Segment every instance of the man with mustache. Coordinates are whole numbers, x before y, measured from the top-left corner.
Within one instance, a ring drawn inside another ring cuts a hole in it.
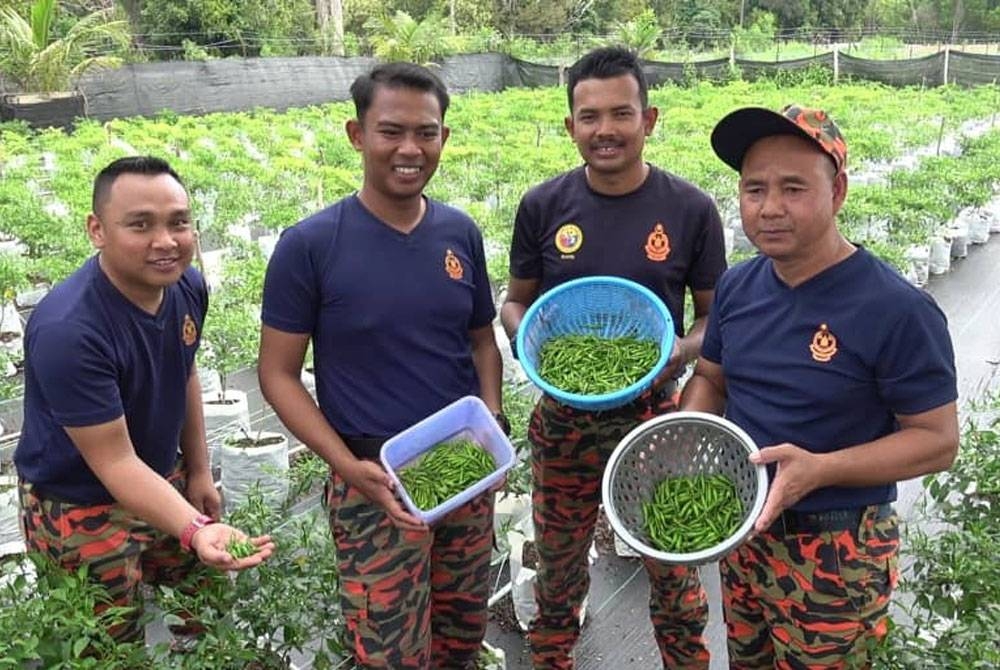
[[[634,53],[613,46],[588,53],[568,70],[569,115],[564,122],[585,164],[533,188],[522,199],[516,217],[510,255],[510,280],[501,318],[509,337],[513,338],[528,307],[540,294],[564,282],[587,275],[615,275],[638,282],[651,290],[668,305],[676,327],[677,342],[666,369],[639,399],[623,407],[601,412],[580,411],[543,395],[532,414],[528,436],[532,444],[533,514],[539,560],[536,594],[539,610],[529,632],[535,669],[562,670],[573,668],[573,649],[579,635],[579,611],[589,586],[587,551],[593,537],[604,467],[618,441],[641,421],[675,409],[675,380],[700,350],[703,329],[716,281],[726,268],[722,226],[713,200],[692,184],[643,160],[643,148],[655,125],[659,111],[648,104],[646,79]],[[707,620],[706,598],[695,569],[646,561],[652,591],[650,614],[663,663],[670,668],[708,668],[708,653],[701,635]],[[692,294],[695,318],[688,331],[684,330],[684,302],[688,289]]]

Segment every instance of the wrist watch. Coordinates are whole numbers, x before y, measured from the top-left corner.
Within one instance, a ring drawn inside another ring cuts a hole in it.
[[[201,529],[208,525],[215,523],[215,520],[204,514],[198,514],[182,531],[179,538],[180,544],[183,550],[191,553],[191,542],[195,534]]]
[[[496,421],[505,435],[510,436],[511,432],[511,428],[509,420],[503,412],[496,412],[493,416]]]

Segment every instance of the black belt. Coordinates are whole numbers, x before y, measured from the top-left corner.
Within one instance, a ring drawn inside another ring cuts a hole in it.
[[[865,516],[870,515],[874,520],[885,519],[894,512],[891,502],[873,505],[850,508],[810,512],[786,510],[772,526],[769,530],[771,534],[782,535],[815,534],[825,532],[832,532],[848,530],[858,530]]]
[[[341,438],[356,457],[362,459],[378,460],[380,456],[380,451],[383,444],[390,437],[354,436],[341,435]]]

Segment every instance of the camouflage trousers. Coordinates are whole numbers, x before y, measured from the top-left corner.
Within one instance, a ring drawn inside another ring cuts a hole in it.
[[[118,504],[80,505],[44,496],[31,483],[22,481],[18,487],[27,548],[41,553],[70,572],[87,565],[90,578],[106,587],[109,599],[94,608],[98,614],[113,606],[130,608],[124,622],[108,631],[117,641],[126,642],[141,640],[143,636],[140,586],[142,582],[178,587],[196,582],[202,567],[195,555],[183,551],[177,539],[156,529],[132,515]],[[167,480],[183,495],[186,488],[186,474],[181,461]],[[186,634],[200,630],[196,623],[170,628],[175,634]]]
[[[532,444],[533,518],[539,562],[535,588],[538,613],[529,630],[533,664],[537,670],[567,670],[573,668],[573,649],[579,637],[579,612],[590,585],[587,554],[593,538],[600,500],[603,472],[612,451],[624,435],[641,422],[676,409],[676,396],[661,393],[654,397],[650,393],[624,408],[594,413],[575,410],[546,397],[539,400],[531,419],[528,436]],[[702,634],[708,617],[707,599],[695,568],[644,561],[651,585],[649,607],[656,640],[665,668],[708,668],[709,656]]]
[[[493,531],[493,493],[484,494],[438,521],[428,532],[403,531],[394,526],[382,509],[334,473],[328,493],[330,527],[336,545],[341,582],[341,603],[346,622],[348,643],[360,668],[463,670],[474,668],[487,627],[490,566]]]
[[[899,544],[898,516],[888,507],[871,506],[860,512],[860,523],[846,530],[795,534],[784,531],[780,520],[766,533],[756,535],[720,562],[730,667],[741,670],[772,668],[780,670],[853,670],[870,667],[869,650],[887,635],[889,599],[898,579],[897,564]]]

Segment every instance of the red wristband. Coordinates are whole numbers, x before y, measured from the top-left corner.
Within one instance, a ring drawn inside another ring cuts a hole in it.
[[[191,541],[196,532],[201,529],[210,524],[215,523],[214,519],[204,514],[198,514],[182,531],[179,538],[180,544],[183,550],[191,552]]]

